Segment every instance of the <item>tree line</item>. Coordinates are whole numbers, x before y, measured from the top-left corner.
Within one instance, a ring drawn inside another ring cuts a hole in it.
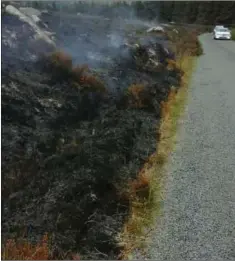
[[[177,1],[160,1],[160,16],[162,20],[188,23],[203,24],[207,25],[222,24],[228,25],[235,24],[235,2],[229,1],[194,1],[189,1],[185,2]]]
[[[171,21],[184,23],[201,24],[209,25],[220,24],[230,25],[235,23],[235,1],[159,1],[121,1],[117,2],[107,1],[102,2],[100,1],[90,0],[88,1],[26,1],[18,2],[18,4],[35,8],[44,9],[74,13],[84,13],[104,15],[110,17],[123,16],[131,18],[129,14],[133,14],[133,10],[136,17],[148,20],[157,20],[163,22],[171,22]]]

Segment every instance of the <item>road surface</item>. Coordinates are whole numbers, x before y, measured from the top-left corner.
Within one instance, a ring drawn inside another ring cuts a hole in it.
[[[192,260],[209,261],[235,260],[235,42],[229,41],[215,41],[209,33],[200,37],[205,54],[199,58],[195,72],[193,77],[189,94],[188,104],[179,129],[178,142],[169,164],[164,201],[163,212],[157,223],[157,227],[152,238],[148,253],[151,259],[162,261]]]

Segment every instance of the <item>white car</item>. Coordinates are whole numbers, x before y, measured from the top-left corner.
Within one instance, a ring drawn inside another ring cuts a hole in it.
[[[218,25],[216,26],[215,27],[213,31],[215,32],[217,29],[223,29],[225,27],[222,25]]]
[[[219,29],[218,27],[214,29],[213,37],[215,40],[220,39],[224,39],[231,40],[231,31],[227,28],[223,27],[223,28],[220,27]]]

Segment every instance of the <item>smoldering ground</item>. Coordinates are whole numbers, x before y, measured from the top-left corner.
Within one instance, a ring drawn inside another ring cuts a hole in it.
[[[116,259],[120,249],[117,238],[129,213],[129,199],[122,194],[128,190],[128,182],[136,178],[138,172],[148,158],[156,149],[160,119],[160,102],[166,99],[172,85],[180,86],[180,70],[167,70],[167,60],[169,53],[164,50],[166,41],[154,36],[136,35],[137,31],[146,30],[146,23],[140,21],[132,15],[133,20],[116,18],[107,20],[104,16],[98,18],[91,15],[69,15],[51,11],[40,16],[41,21],[47,26],[47,30],[55,33],[54,40],[58,49],[70,55],[74,65],[88,64],[93,74],[101,78],[106,90],[105,94],[100,91],[93,80],[93,86],[83,86],[78,81],[74,87],[69,78],[57,74],[53,75],[47,68],[43,59],[37,60],[44,51],[41,44],[40,49],[34,48],[35,41],[29,43],[34,33],[30,27],[13,15],[7,15],[2,18],[2,42],[5,53],[2,59],[2,196],[2,235],[3,241],[9,238],[25,236],[28,240],[35,242],[45,233],[49,233],[52,256],[64,259],[63,253],[79,252],[83,259]],[[140,90],[140,103],[135,100],[132,90]],[[136,89],[129,88],[132,84]],[[138,84],[144,87],[139,88]]]

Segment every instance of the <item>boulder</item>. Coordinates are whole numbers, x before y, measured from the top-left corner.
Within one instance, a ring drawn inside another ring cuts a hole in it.
[[[163,27],[159,26],[155,26],[157,27],[152,27],[147,30],[148,33],[153,32],[164,32],[165,31]]]
[[[56,46],[54,41],[50,39],[50,38],[47,33],[40,29],[35,20],[40,21],[36,14],[32,14],[34,18],[28,16],[13,6],[9,5],[8,4],[5,8],[5,12],[10,15],[12,15],[16,17],[22,22],[28,24],[33,31],[35,36],[35,39],[41,39],[46,43],[54,47]]]

